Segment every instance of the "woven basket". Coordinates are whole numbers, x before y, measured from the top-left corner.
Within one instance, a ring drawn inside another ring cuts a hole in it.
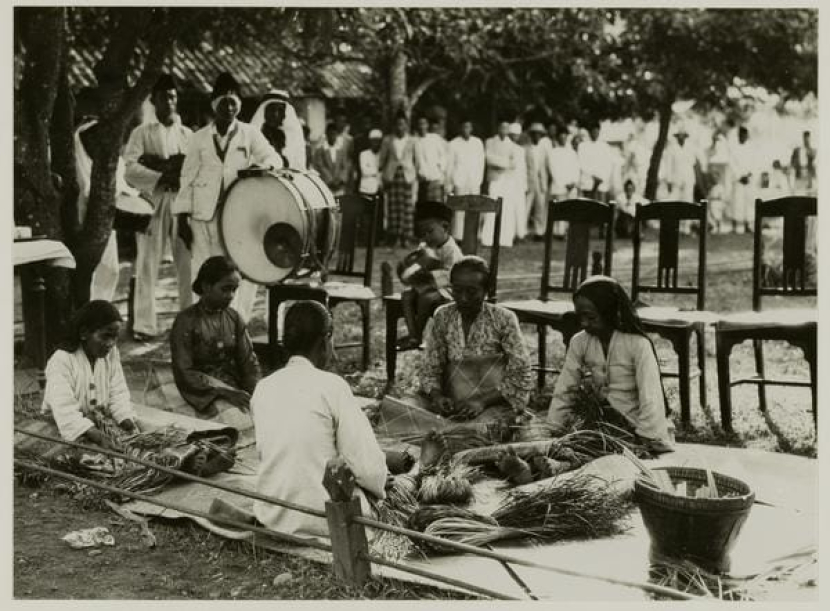
[[[755,496],[747,484],[737,479],[717,473],[713,473],[720,495],[730,494],[719,498],[695,498],[678,496],[653,489],[637,480],[635,484],[635,498],[651,540],[650,558],[653,563],[668,559],[688,560],[713,573],[724,573],[730,570],[730,553],[754,502]],[[706,470],[693,468],[667,467],[662,469],[666,471],[674,484],[686,481],[689,494],[694,494],[697,489],[707,485]]]

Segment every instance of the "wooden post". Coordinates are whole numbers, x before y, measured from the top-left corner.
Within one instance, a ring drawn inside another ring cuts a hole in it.
[[[371,575],[371,564],[368,559],[368,546],[364,526],[354,522],[353,518],[361,516],[360,499],[354,495],[355,481],[354,475],[343,458],[335,458],[328,462],[324,473],[323,484],[331,498],[325,506],[332,547],[334,574],[352,586],[362,587]]]

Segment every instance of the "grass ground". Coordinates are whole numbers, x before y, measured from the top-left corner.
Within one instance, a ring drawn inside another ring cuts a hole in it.
[[[324,599],[347,598],[458,598],[458,594],[386,580],[377,580],[358,592],[334,581],[329,568],[283,555],[255,553],[248,544],[229,542],[188,523],[152,523],[160,546],[150,551],[141,547],[135,527],[123,523],[113,514],[81,509],[77,502],[48,486],[32,489],[16,485],[14,503],[14,595],[18,598],[191,598]],[[817,455],[808,389],[769,388],[767,414],[760,413],[755,387],[733,388],[734,434],[726,436],[720,428],[714,359],[714,336],[707,336],[707,409],[699,407],[695,383],[692,393],[692,425],[680,427],[676,381],[665,382],[680,441],[748,447],[813,456]],[[716,311],[737,311],[750,309],[751,236],[710,236],[707,272],[707,308]],[[379,397],[385,385],[383,306],[379,301],[373,303],[372,365],[366,373],[358,370],[359,350],[341,351],[335,369],[345,376],[357,394]],[[543,250],[540,244],[526,243],[502,251],[500,270],[500,295],[537,297]],[[147,359],[170,359],[165,335],[151,344],[137,344],[126,339],[120,346],[130,384],[138,401],[148,371]],[[69,549],[59,538],[71,530],[104,524],[114,529],[117,545],[96,555]],[[808,369],[800,350],[773,341],[766,348],[768,374],[807,377]],[[361,339],[357,308],[343,304],[335,313],[335,343]],[[393,393],[402,394],[417,387],[417,351],[399,355],[398,374]],[[160,327],[169,329],[175,314],[175,284],[167,267],[160,285]],[[750,344],[735,347],[732,357],[733,376],[749,373],[754,369]],[[630,248],[626,244],[615,252],[615,275],[628,287]],[[550,364],[560,363],[565,351],[558,337],[550,337],[547,349]],[[384,260],[397,261],[404,253],[384,248],[376,250],[377,266]],[[660,361],[674,364],[674,354],[666,342],[656,341]],[[37,395],[16,400],[16,415],[39,402]],[[287,586],[273,587],[273,577],[288,571],[295,577]],[[535,329],[524,328],[533,359],[537,352]],[[123,269],[119,304],[126,313],[124,298],[129,270]],[[255,319],[251,326],[254,335],[265,331],[262,319]],[[551,389],[550,384],[538,394],[537,404],[544,408],[544,397]],[[373,284],[378,294],[380,278],[376,268]],[[553,260],[561,259],[559,243]],[[783,305],[770,300],[769,308]]]

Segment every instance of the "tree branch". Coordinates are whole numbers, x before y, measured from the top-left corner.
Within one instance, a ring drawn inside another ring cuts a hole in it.
[[[437,74],[422,81],[412,92],[409,96],[409,102],[410,108],[414,108],[421,96],[433,85],[448,75],[451,71],[445,70]]]

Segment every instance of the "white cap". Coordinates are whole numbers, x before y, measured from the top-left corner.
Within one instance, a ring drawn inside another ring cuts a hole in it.
[[[369,133],[368,137],[370,140],[375,139],[381,139],[383,138],[383,134],[381,130],[377,129],[372,129]]]
[[[521,135],[522,133],[522,128],[521,124],[517,123],[512,123],[509,127],[509,134],[514,135]]]

